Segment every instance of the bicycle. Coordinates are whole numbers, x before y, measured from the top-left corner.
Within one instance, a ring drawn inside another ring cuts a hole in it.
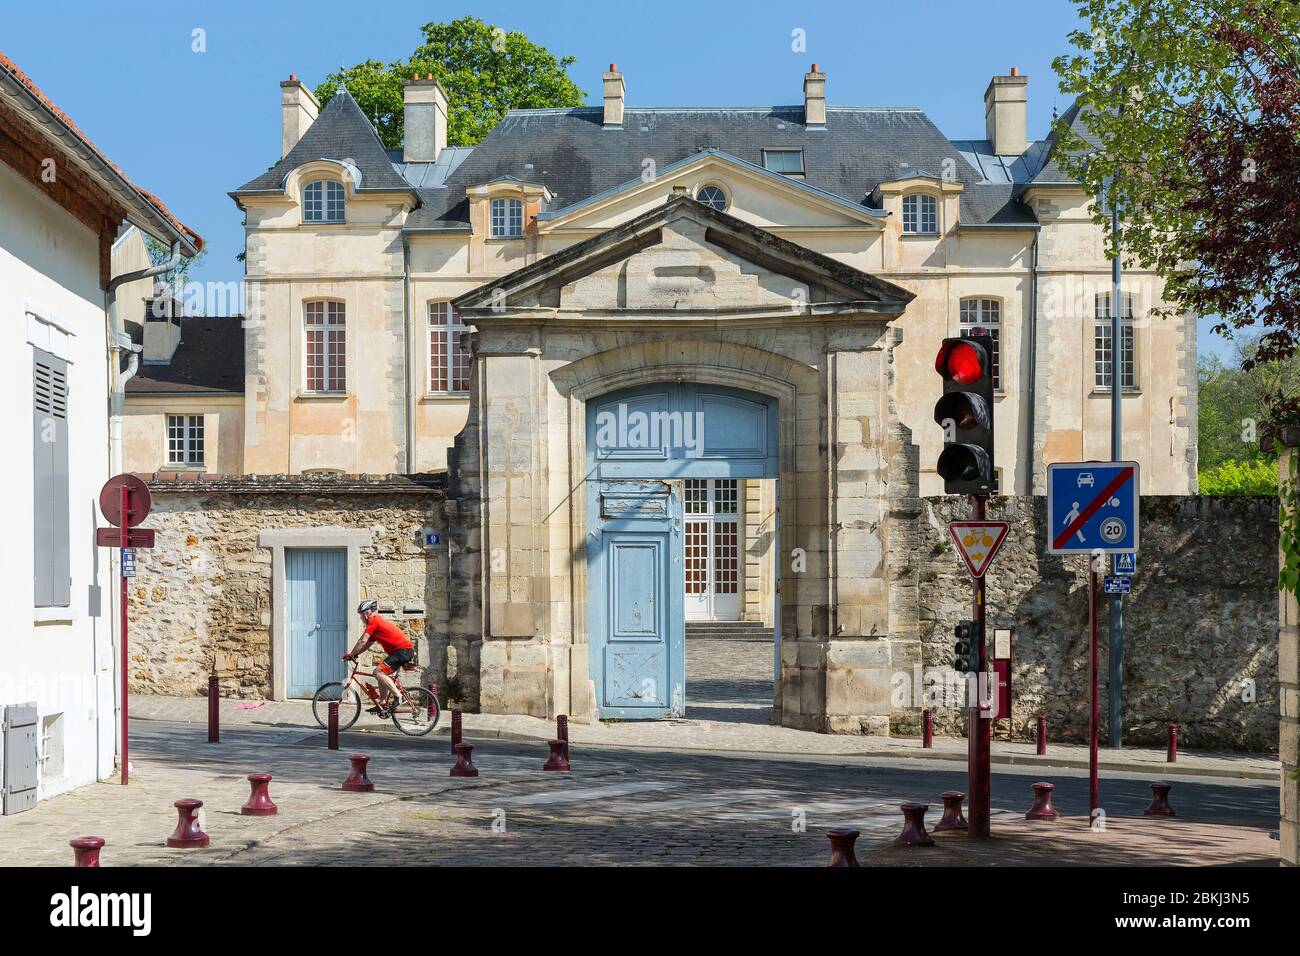
[[[349,658],[353,668],[345,681],[324,683],[315,693],[312,700],[312,712],[318,724],[323,728],[328,728],[328,704],[334,702],[339,702],[339,731],[349,729],[359,718],[362,705],[358,687],[363,689],[375,706],[379,707],[380,695],[375,685],[358,679],[375,676],[373,672],[359,672],[359,662],[354,658]],[[387,715],[401,733],[411,736],[424,736],[436,727],[440,717],[440,708],[435,694],[425,687],[403,687],[398,672],[391,675],[401,697]],[[403,671],[414,671],[418,666],[414,662],[401,666]]]

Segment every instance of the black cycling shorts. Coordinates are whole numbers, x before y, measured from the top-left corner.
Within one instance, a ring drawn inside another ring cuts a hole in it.
[[[415,656],[414,648],[400,648],[387,655],[384,659],[381,666],[384,668],[385,672],[391,674],[405,665],[413,661]]]

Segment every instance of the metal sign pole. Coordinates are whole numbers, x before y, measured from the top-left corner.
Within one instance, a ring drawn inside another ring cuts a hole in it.
[[[1089,566],[1089,612],[1090,634],[1090,680],[1091,688],[1089,776],[1090,811],[1089,820],[1093,819],[1098,806],[1098,661],[1099,628],[1098,623],[1098,574],[1096,564],[1098,558],[1092,557]]]
[[[968,836],[983,838],[990,837],[990,810],[991,794],[990,773],[991,751],[991,720],[981,716],[979,682],[984,678],[986,622],[985,607],[985,580],[982,575],[972,579],[972,617],[976,624],[973,657],[976,678],[974,701],[968,701],[968,779],[969,801]],[[986,516],[986,495],[973,495],[973,520],[984,520]]]
[[[128,679],[128,652],[127,648],[128,630],[128,581],[122,561],[123,550],[119,550],[120,602],[120,646],[121,660],[120,664],[121,702],[121,785],[129,784],[128,699],[127,693]],[[124,483],[119,489],[120,515],[120,549],[128,548],[130,527],[129,516],[129,505],[130,495],[127,487]]]

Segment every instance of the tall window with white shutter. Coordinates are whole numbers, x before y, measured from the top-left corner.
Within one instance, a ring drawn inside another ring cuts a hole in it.
[[[33,458],[34,604],[38,607],[67,607],[71,600],[69,455],[68,410],[69,391],[67,362],[39,349],[33,349]]]

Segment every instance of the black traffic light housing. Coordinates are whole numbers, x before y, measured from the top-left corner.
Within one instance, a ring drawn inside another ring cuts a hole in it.
[[[954,667],[958,672],[971,673],[976,672],[978,657],[976,653],[976,643],[978,639],[978,633],[977,622],[966,620],[958,623],[954,629],[956,640],[954,647],[955,652]]]
[[[992,494],[996,484],[994,465],[994,421],[992,341],[985,333],[970,336],[944,339],[934,365],[943,378],[943,394],[934,408],[934,421],[945,428],[945,445],[937,464],[937,471],[944,480],[946,494]]]

